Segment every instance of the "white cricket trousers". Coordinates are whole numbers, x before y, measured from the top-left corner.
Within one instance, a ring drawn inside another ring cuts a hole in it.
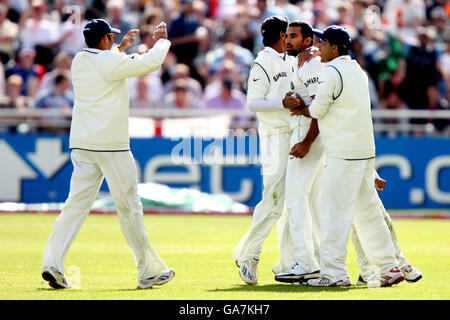
[[[282,218],[278,221],[280,257],[280,267],[274,267],[274,271],[284,272],[288,271],[294,264],[298,264],[305,274],[318,270],[319,249],[320,237],[319,221],[320,199],[319,195],[321,184],[320,180],[322,167],[325,159],[324,147],[321,139],[319,135],[312,144],[309,153],[303,158],[297,158],[290,156],[288,161],[286,173],[286,188],[285,207]],[[290,145],[291,149],[297,143],[302,141],[306,136],[309,126],[304,127],[306,128],[301,127],[295,130],[292,135]],[[281,250],[292,246],[291,257],[287,257],[283,255],[289,250]]]
[[[57,267],[58,271],[64,274],[64,260],[76,236],[87,217],[96,198],[104,178],[106,178],[119,218],[121,229],[132,251],[138,270],[138,280],[143,280],[153,276],[167,269],[167,267],[151,245],[143,221],[143,207],[137,191],[137,174],[136,165],[131,151],[109,152],[95,152],[75,149],[70,153],[74,169],[71,178],[69,195],[60,214],[56,220],[53,231],[50,236],[45,248],[42,267],[51,266]]]
[[[383,216],[373,179],[374,159],[364,160],[347,160],[326,156],[322,179],[322,197],[320,213],[320,263],[321,275],[333,281],[349,278],[346,267],[347,247],[353,221],[363,248],[367,248],[367,256],[369,263],[377,267],[382,274],[394,267],[398,266],[395,256],[395,252],[390,233]]]
[[[360,269],[360,273],[363,278],[367,281],[379,275],[379,270],[375,267],[370,264],[365,251],[368,249],[363,248],[359,239],[357,231],[353,224],[351,233],[351,237],[357,256],[356,261]],[[387,226],[389,230],[391,235],[391,239],[395,249],[396,258],[398,263],[400,267],[404,267],[410,264],[406,257],[403,254],[400,246],[398,240],[394,226],[391,217],[385,209],[383,204],[380,198],[378,197],[379,202],[382,209],[384,219]]]
[[[253,213],[252,224],[250,229],[239,242],[236,247],[233,256],[234,260],[241,262],[254,257],[258,257],[262,251],[262,244],[270,233],[274,225],[280,217],[284,206],[285,194],[285,186],[286,166],[290,150],[289,145],[291,134],[289,130],[284,131],[280,131],[276,134],[272,131],[273,134],[266,136],[260,136],[260,155],[263,179],[263,186],[262,199],[256,206]]]

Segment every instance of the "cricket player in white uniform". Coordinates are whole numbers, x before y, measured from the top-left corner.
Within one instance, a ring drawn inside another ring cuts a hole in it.
[[[322,31],[314,30],[314,34],[320,38],[321,61],[327,63],[319,75],[317,93],[312,105],[298,108],[299,114],[318,119],[319,129],[324,144],[326,157],[322,178],[322,198],[320,212],[320,278],[308,280],[307,284],[311,286],[351,286],[346,267],[347,246],[353,221],[370,263],[380,269],[380,286],[390,286],[405,280],[395,257],[395,251],[389,231],[383,217],[373,179],[375,148],[370,106],[370,101],[367,76],[356,61],[352,60],[348,54],[351,41],[349,34],[343,27],[331,26]]]
[[[136,54],[128,55],[122,52],[130,47],[139,31],[132,30],[126,34],[118,47],[112,48],[114,41],[114,34],[120,34],[120,30],[112,28],[107,22],[101,19],[94,19],[87,24],[83,32],[88,47],[76,55],[73,61],[71,71],[75,98],[70,135],[71,158],[74,168],[71,180],[69,196],[56,222],[46,245],[43,260],[42,277],[54,288],[71,288],[64,276],[64,260],[77,234],[88,215],[102,183],[105,177],[116,207],[122,231],[132,251],[138,270],[138,288],[150,288],[154,285],[161,285],[171,280],[175,274],[174,270],[168,268],[151,245],[143,221],[143,207],[137,191],[137,171],[134,159],[130,150],[128,124],[129,104],[127,78],[144,75],[159,69],[167,54],[171,44],[167,37],[166,25],[164,21],[155,28],[155,46],[143,55]]]
[[[286,194],[284,215],[288,218],[280,220],[285,223],[284,227],[289,229],[294,253],[294,261],[290,266],[283,265],[283,261],[290,261],[281,257],[279,267],[275,266],[272,270],[276,271],[275,281],[283,282],[303,282],[309,279],[320,277],[318,260],[319,246],[319,206],[320,174],[324,159],[324,148],[318,130],[317,120],[302,116],[293,116],[291,120],[295,125],[291,126],[293,130],[290,147],[291,151],[286,174]],[[309,106],[316,93],[318,75],[323,67],[319,57],[315,57],[298,68],[295,63],[296,72],[294,72],[292,80],[293,86],[292,90],[301,96],[302,100]],[[286,48],[289,55],[297,57],[303,51],[312,46],[313,34],[311,24],[299,21],[291,21],[287,27]],[[318,187],[314,191],[313,186]],[[282,243],[280,247],[287,245]]]
[[[290,89],[291,77],[293,72],[292,59],[286,54],[284,38],[288,22],[286,18],[282,17],[272,16],[263,21],[261,31],[265,48],[260,52],[252,64],[247,83],[247,104],[250,110],[256,113],[259,123],[258,131],[260,142],[260,154],[263,178],[263,191],[262,198],[253,212],[252,226],[236,246],[233,257],[239,267],[239,275],[246,284],[258,284],[257,266],[259,262],[259,256],[262,251],[262,244],[281,215],[284,205],[286,167],[289,155],[289,144],[291,136],[290,123],[290,111],[284,107],[289,108],[299,104],[300,100],[286,93]]]

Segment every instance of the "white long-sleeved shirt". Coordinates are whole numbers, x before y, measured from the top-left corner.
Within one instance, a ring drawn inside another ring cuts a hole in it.
[[[293,66],[294,58],[284,53],[279,53],[270,47],[265,47],[257,56],[252,65],[247,82],[247,102],[248,108],[255,113],[259,121],[259,135],[270,135],[273,129],[289,132],[290,112],[283,107],[282,101],[288,91],[292,91],[291,82],[292,75],[294,71]]]
[[[309,108],[310,115],[318,120],[319,128],[327,155],[350,160],[374,158],[375,154],[375,146],[371,113],[368,77],[356,61],[347,56],[340,56],[327,63],[319,75],[317,92],[314,100]]]
[[[292,82],[294,86],[294,92],[298,93],[304,101],[306,105],[310,105],[312,102],[312,97],[316,95],[319,74],[323,67],[320,56],[318,56],[305,63],[300,68],[296,67],[296,69],[293,75]],[[293,116],[291,120],[291,128],[293,129],[299,127],[303,128],[307,131],[309,128],[312,119],[304,116]]]
[[[101,50],[90,48],[85,49],[77,54],[73,61],[71,69],[72,80],[75,97],[70,134],[70,149],[83,149],[97,151],[114,151],[129,150],[129,133],[128,129],[129,101],[127,78],[144,75],[159,69],[166,56],[171,44],[168,39],[159,39],[149,51],[143,54],[128,54],[119,52],[117,48],[110,50]]]

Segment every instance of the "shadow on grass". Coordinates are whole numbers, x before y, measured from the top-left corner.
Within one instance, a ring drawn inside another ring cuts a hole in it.
[[[146,289],[130,288],[110,289],[84,289],[80,288],[62,289],[55,289],[48,287],[50,288],[37,288],[37,291],[54,292],[58,293],[61,292],[115,292],[113,291],[120,292],[141,292],[158,290],[160,288],[156,287]]]
[[[230,288],[219,288],[207,290],[205,291],[212,292],[312,292],[341,292],[346,291],[364,289],[368,288],[364,286],[338,287],[312,287],[304,285],[296,285],[274,284],[270,284],[268,285],[236,285]]]

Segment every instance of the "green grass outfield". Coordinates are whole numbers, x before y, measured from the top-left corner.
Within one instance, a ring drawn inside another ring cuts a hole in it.
[[[449,300],[450,293],[450,220],[424,219],[395,219],[394,222],[403,251],[410,262],[423,272],[425,278],[414,284],[404,282],[390,288],[369,289],[361,286],[354,286],[347,288],[312,288],[304,286],[277,283],[271,271],[279,256],[276,245],[276,233],[274,229],[265,243],[259,267],[260,277],[258,286],[246,286],[239,277],[238,270],[231,257],[235,246],[251,225],[251,216],[167,215],[145,215],[145,222],[152,244],[168,266],[176,270],[176,277],[168,284],[146,290],[136,290],[136,270],[130,249],[121,233],[117,215],[89,215],[66,258],[66,273],[69,268],[79,271],[80,287],[69,290],[52,290],[41,277],[41,264],[44,247],[57,215],[53,214],[0,214],[0,300],[72,300],[108,300],[112,299],[185,300],[321,300],[325,299],[404,300]],[[359,272],[355,259],[354,250],[350,242],[347,264],[352,283],[356,282]],[[67,274],[69,279],[78,273]]]

